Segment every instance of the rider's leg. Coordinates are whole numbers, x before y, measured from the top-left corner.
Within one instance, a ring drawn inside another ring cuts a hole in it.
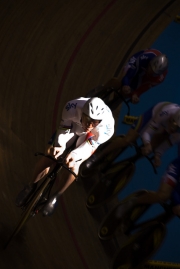
[[[54,163],[53,161],[45,157],[41,157],[36,164],[33,172],[32,183],[36,183],[37,182],[42,178],[48,173],[50,168]]]
[[[139,205],[149,205],[157,203],[163,203],[167,201],[171,196],[171,195],[173,188],[174,187],[172,187],[166,183],[162,182],[157,192],[151,191],[148,192],[141,195],[137,197],[133,197],[131,198],[117,209],[116,216],[118,218],[125,216],[123,215],[128,215],[134,208],[135,207]]]
[[[120,136],[114,138],[110,144],[101,151],[101,155],[104,156],[105,156],[111,153],[115,154],[118,153],[120,154],[122,150],[123,149],[129,146],[130,144],[135,142],[139,136],[139,134],[136,130],[132,129],[130,129],[126,135],[124,137]],[[96,155],[96,152],[95,153]]]
[[[22,206],[27,200],[35,190],[37,186],[37,182],[48,173],[50,166],[51,166],[55,163],[53,161],[47,158],[43,157],[41,157],[36,164],[31,181],[31,182],[24,187],[20,192],[16,198],[16,205],[18,206]],[[47,154],[49,153],[49,149],[50,147],[49,145],[45,152]]]
[[[58,191],[50,198],[46,204],[43,209],[43,214],[44,216],[48,216],[52,214],[53,214],[54,211],[57,205],[58,198],[62,195],[67,188],[75,181],[75,179],[74,175],[73,175],[65,169],[63,169],[62,171],[61,169],[60,181],[58,185]],[[77,162],[73,168],[70,169],[76,174],[78,174],[79,167],[80,165],[80,161],[78,164]]]
[[[148,204],[163,203],[167,201],[171,196],[171,195],[173,188],[174,187],[172,187],[166,183],[162,182],[157,192],[155,192],[151,191],[140,196],[135,198],[135,204]]]

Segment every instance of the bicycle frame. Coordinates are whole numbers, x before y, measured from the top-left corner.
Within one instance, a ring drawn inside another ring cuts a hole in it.
[[[105,203],[106,202],[112,200],[116,195],[120,193],[125,186],[129,183],[134,174],[135,170],[135,162],[139,159],[143,157],[141,151],[141,149],[135,145],[134,146],[136,149],[136,154],[131,157],[128,158],[119,162],[113,163],[109,168],[108,166],[104,167],[101,171],[102,172],[102,176],[97,184],[93,186],[88,195],[86,205],[89,209],[94,208]],[[157,174],[157,171],[152,162],[153,157],[145,156],[152,166],[153,168],[154,173]]]
[[[166,224],[174,217],[171,205],[164,204],[166,205],[162,205],[165,210],[166,211],[149,220],[143,221],[137,225],[133,225],[129,231],[128,238],[124,245],[117,251],[112,260],[111,268],[113,269],[120,268],[124,266],[123,268],[127,268],[131,269],[132,268],[137,269],[150,259],[154,254],[160,247],[166,235]],[[122,256],[124,252],[129,252],[129,262],[125,259],[123,260]],[[136,231],[133,233],[131,232]]]
[[[65,169],[72,174],[73,174],[77,181],[77,175],[69,168],[64,164],[64,158],[55,159],[49,155],[44,155],[46,154],[37,152],[35,155],[37,156],[40,155],[50,159],[54,161],[55,163],[55,167],[49,173],[44,180],[39,186],[32,197],[30,197],[30,198],[25,206],[25,208],[27,207],[30,202],[31,202],[34,195],[41,190],[42,190],[42,193],[40,198],[39,199],[39,200],[35,206],[34,215],[38,213],[39,212],[35,209],[40,205],[43,198],[47,201],[50,195],[51,191],[52,188],[56,179],[56,177],[60,170],[63,168]]]
[[[62,167],[67,170],[74,175],[74,176],[77,180],[77,175],[69,168],[65,165],[62,158],[57,160],[50,156],[42,153],[36,153],[36,156],[39,155],[49,158],[55,162],[56,164],[52,171],[50,171],[48,175],[45,178],[39,185],[37,189],[31,196],[28,200],[27,202],[22,208],[23,211],[20,219],[15,228],[13,232],[4,246],[5,250],[11,241],[18,233],[29,219],[39,213],[40,210],[43,206],[47,200],[56,178],[57,173],[58,174]],[[45,201],[43,201],[43,198],[45,198]]]
[[[133,224],[129,230],[127,230],[126,234],[130,234],[133,231],[138,229],[142,229],[147,226],[154,222],[155,221],[162,223],[166,225],[174,216],[173,212],[172,211],[172,206],[167,204],[162,204],[160,205],[164,208],[165,212],[162,213],[157,215],[157,216],[152,218],[145,221],[141,221],[141,222],[137,224]],[[148,205],[146,209],[148,209],[150,205]],[[142,213],[144,214],[146,210]]]

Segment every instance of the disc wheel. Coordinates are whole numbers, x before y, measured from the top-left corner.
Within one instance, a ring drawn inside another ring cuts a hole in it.
[[[134,193],[130,195],[116,205],[115,206],[103,220],[99,227],[98,232],[98,237],[102,240],[107,240],[111,239],[114,235],[118,227],[122,233],[127,233],[134,223],[146,210],[149,206],[150,205],[145,205],[137,206],[129,213],[127,217],[121,216],[117,217],[119,209],[133,197],[137,197],[144,194],[145,193],[147,193],[147,190],[141,190],[139,191]]]
[[[166,231],[164,224],[157,222],[153,222],[145,228],[130,237],[125,245],[122,247],[120,249],[116,254],[112,261],[111,268],[112,269],[120,269],[124,268],[129,269],[136,269],[141,268],[141,267],[157,250],[160,246],[165,235]]]

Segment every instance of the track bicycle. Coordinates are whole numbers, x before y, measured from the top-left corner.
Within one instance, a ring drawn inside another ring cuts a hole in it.
[[[172,205],[167,203],[161,205],[165,211],[150,219],[145,221],[141,221],[140,223],[136,224],[137,219],[149,208],[149,205],[143,205],[135,207],[132,211],[129,216],[130,222],[131,224],[127,228],[126,233],[128,237],[124,244],[117,251],[112,259],[110,269],[121,269],[119,268],[127,269],[138,269],[142,267],[157,251],[160,247],[166,235],[167,228],[166,227],[167,223],[175,216],[172,211]],[[124,221],[127,223],[127,220]]]
[[[153,168],[154,173],[157,174],[156,168],[154,167],[153,162],[153,154],[150,158],[150,156],[143,156],[141,152],[141,147],[137,146],[137,144],[133,144],[130,146],[134,146],[136,150],[136,154],[124,160],[118,162],[112,163],[109,167],[108,163],[101,171],[101,175],[98,182],[93,186],[88,195],[86,202],[86,206],[90,209],[95,208],[111,200],[120,193],[125,186],[129,183],[135,172],[135,164],[140,158],[144,157],[149,161]]]
[[[22,213],[19,221],[14,229],[14,230],[7,241],[4,246],[4,250],[8,246],[11,241],[19,232],[28,220],[38,214],[44,206],[48,200],[50,196],[51,191],[56,179],[57,174],[59,173],[62,168],[66,169],[67,170],[72,174],[75,176],[75,177],[77,181],[77,175],[69,168],[64,164],[64,159],[65,158],[61,157],[58,159],[56,159],[48,155],[46,155],[42,153],[36,153],[35,156],[41,155],[54,161],[55,162],[55,166],[54,167],[45,178],[41,180],[33,194],[29,197],[26,203],[21,207],[22,211]],[[66,153],[65,157],[68,154]]]

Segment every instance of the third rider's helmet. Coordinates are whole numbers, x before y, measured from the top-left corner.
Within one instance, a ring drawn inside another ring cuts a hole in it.
[[[155,74],[162,74],[166,69],[167,71],[168,65],[168,60],[166,55],[165,54],[161,54],[161,55],[155,57],[150,61],[150,65],[152,69]]]
[[[92,119],[98,120],[102,120],[104,117],[105,110],[105,106],[106,106],[102,99],[98,98],[99,97],[93,97],[95,98],[90,98],[84,105],[82,109],[82,112],[87,115]]]

